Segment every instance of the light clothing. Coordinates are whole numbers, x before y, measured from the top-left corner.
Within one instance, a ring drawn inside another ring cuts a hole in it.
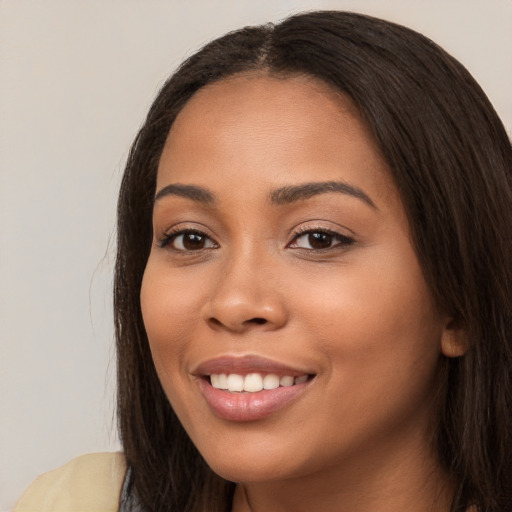
[[[26,491],[12,512],[118,512],[121,491],[126,471],[126,463],[122,452],[115,453],[99,453],[83,455],[72,460],[62,467],[39,476]]]

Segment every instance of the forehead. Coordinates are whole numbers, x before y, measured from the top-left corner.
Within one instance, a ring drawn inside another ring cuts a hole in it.
[[[157,189],[171,182],[210,184],[214,180],[216,185],[234,180],[250,180],[257,177],[257,185],[269,180],[276,186],[315,180],[356,180],[360,186],[372,188],[380,194],[393,189],[388,169],[368,127],[350,98],[319,80],[308,76],[276,77],[259,72],[238,75],[202,88],[191,98],[178,115],[169,133],[159,166]]]
[[[234,76],[206,86],[194,94],[178,115],[170,130],[168,142],[172,143],[177,133],[189,139],[206,138],[213,138],[216,143],[223,143],[223,135],[229,135],[229,143],[250,134],[255,142],[270,142],[264,135],[280,133],[279,142],[286,135],[306,138],[312,135],[314,131],[338,127],[342,122],[347,129],[346,119],[350,117],[366,132],[366,127],[360,118],[358,110],[347,96],[333,89],[320,80],[303,75],[280,78],[257,72],[253,72]]]
[[[280,77],[261,72],[249,72],[232,76],[199,89],[186,104],[178,116],[172,128],[180,127],[183,121],[183,117],[198,114],[208,118],[221,110],[226,117],[232,117],[236,119],[243,119],[252,113],[251,122],[268,122],[268,111],[272,111],[277,115],[273,122],[279,125],[283,114],[294,111],[298,107],[312,120],[322,118],[326,110],[331,110],[330,120],[335,122],[334,112],[339,111],[359,118],[359,112],[350,98],[346,95],[334,89],[321,80],[305,75],[295,75]],[[261,116],[254,116],[253,107],[257,107]]]

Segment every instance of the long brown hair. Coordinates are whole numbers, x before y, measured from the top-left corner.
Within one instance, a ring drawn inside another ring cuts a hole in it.
[[[456,482],[452,511],[463,511],[472,504],[481,512],[504,512],[511,497],[512,426],[512,301],[511,280],[512,230],[512,152],[509,138],[487,97],[462,65],[427,38],[402,26],[354,13],[323,11],[294,15],[280,24],[245,28],[216,39],[186,61],[162,87],[132,147],[121,186],[118,207],[118,246],[114,293],[118,362],[118,419],[124,450],[134,478],[134,490],[145,511],[230,511],[234,484],[218,477],[208,467],[182,427],[162,389],[153,364],[142,319],[139,298],[141,282],[152,239],[152,208],[158,162],[169,130],[178,112],[197,90],[206,85],[241,72],[257,70],[276,76],[307,74],[350,96],[365,118],[387,162],[409,218],[414,245],[426,279],[438,306],[452,315],[466,334],[468,350],[463,357],[443,360],[443,398],[435,435],[439,457]]]

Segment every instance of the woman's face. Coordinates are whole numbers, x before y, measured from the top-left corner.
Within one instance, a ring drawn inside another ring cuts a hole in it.
[[[300,77],[280,79],[255,74],[236,77],[201,89],[184,107],[171,129],[159,165],[153,218],[154,240],[144,276],[141,293],[142,312],[156,369],[166,394],[188,434],[211,467],[223,477],[240,482],[266,482],[351,469],[367,470],[372,464],[427,452],[429,423],[436,411],[433,406],[439,358],[450,339],[449,321],[435,309],[411,242],[407,219],[389,172],[359,114],[350,101],[315,79]]]

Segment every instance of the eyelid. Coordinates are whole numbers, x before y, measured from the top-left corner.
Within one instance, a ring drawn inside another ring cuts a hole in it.
[[[352,231],[347,228],[335,228],[312,224],[306,225],[303,224],[293,229],[290,240],[285,247],[295,249],[302,249],[306,251],[312,251],[321,252],[333,250],[334,248],[346,247],[356,242],[356,238],[342,231]],[[202,229],[193,224],[180,223],[165,230],[162,235],[157,238],[156,243],[159,248],[167,248],[175,239],[181,235],[190,234],[196,234],[202,236],[212,244],[208,247],[199,248],[195,250],[185,249],[179,249],[175,247],[169,247],[178,252],[184,253],[199,252],[207,249],[218,248],[219,244],[210,233],[208,228]],[[292,246],[300,237],[315,233],[321,233],[331,236],[339,241],[329,247],[321,249],[316,248],[294,247]]]
[[[346,247],[355,243],[355,237],[345,234],[338,230],[321,226],[302,226],[293,231],[292,239],[286,246],[293,249],[292,244],[303,236],[315,233],[319,233],[326,234],[338,239],[340,242],[330,247],[323,249],[318,249],[312,248],[310,249],[302,247],[296,247],[296,249],[301,249],[307,251],[314,251],[318,252],[329,251],[340,247]]]
[[[170,228],[165,231],[162,235],[158,237],[157,244],[159,248],[168,248],[176,238],[182,235],[187,234],[197,234],[202,236],[211,241],[215,247],[219,246],[215,239],[203,230],[190,226],[186,226],[178,225]],[[169,247],[178,252],[198,252],[202,249],[198,249],[197,251],[189,251],[185,249],[178,249],[174,247]],[[210,249],[213,247],[207,247],[203,249],[206,249]]]

